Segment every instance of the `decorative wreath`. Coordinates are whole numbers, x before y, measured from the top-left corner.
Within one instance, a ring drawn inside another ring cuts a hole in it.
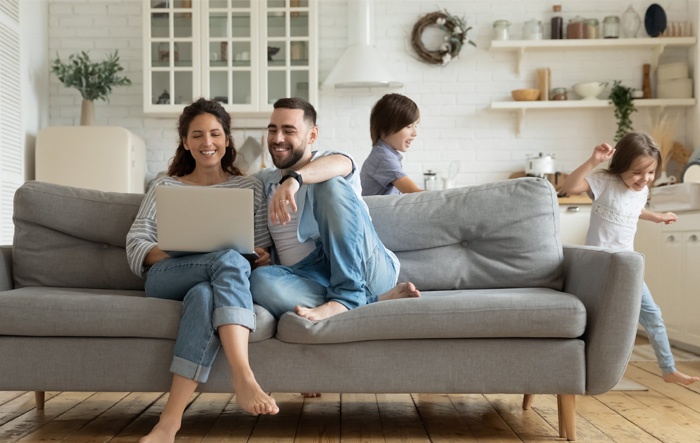
[[[464,44],[468,43],[476,47],[476,44],[467,38],[467,32],[472,28],[465,26],[464,19],[451,15],[446,10],[433,12],[424,16],[416,22],[413,28],[411,36],[411,43],[412,47],[418,56],[424,61],[431,64],[440,64],[444,66],[448,64],[452,59],[457,58]],[[434,26],[445,32],[444,42],[438,50],[430,51],[423,45],[422,39],[422,35],[426,28]]]

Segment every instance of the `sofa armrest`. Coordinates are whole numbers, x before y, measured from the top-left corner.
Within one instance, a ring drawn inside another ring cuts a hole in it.
[[[585,305],[587,312],[587,322],[586,331],[583,337],[586,343],[586,390],[588,394],[600,394],[608,391],[622,378],[633,348],[641,304],[641,296],[644,271],[644,258],[641,254],[630,251],[615,251],[591,247],[566,245],[564,249],[564,291],[578,297]]]
[[[13,289],[14,286],[12,274],[12,246],[0,245],[0,291],[5,291]]]

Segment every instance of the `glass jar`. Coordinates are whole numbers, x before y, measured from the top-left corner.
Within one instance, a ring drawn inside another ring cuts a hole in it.
[[[567,39],[581,39],[585,38],[585,24],[583,18],[577,16],[569,20],[567,27]]]
[[[553,88],[551,91],[551,100],[568,100],[568,93],[566,88]]]
[[[431,191],[438,190],[437,173],[431,170],[427,170],[423,175],[424,181],[424,189],[427,191]]]
[[[493,24],[494,34],[492,39],[502,41],[507,40],[510,38],[510,22],[506,20],[496,20]]]
[[[603,38],[619,38],[620,30],[620,21],[619,17],[615,16],[608,16],[604,18],[603,25]]]
[[[550,39],[563,39],[563,19],[561,15],[561,5],[553,5],[553,16],[551,19],[551,30]]]
[[[586,39],[595,39],[600,38],[599,25],[599,20],[593,18],[585,20],[586,32]]]

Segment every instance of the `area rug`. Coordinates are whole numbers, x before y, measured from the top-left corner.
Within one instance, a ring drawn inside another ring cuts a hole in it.
[[[656,357],[650,344],[641,344],[639,345],[635,345],[630,359],[631,362],[656,362]],[[672,352],[674,356],[675,361],[679,362],[686,361],[700,361],[700,356],[676,348],[672,348]]]

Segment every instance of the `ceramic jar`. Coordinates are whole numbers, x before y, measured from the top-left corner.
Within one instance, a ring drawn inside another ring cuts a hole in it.
[[[493,24],[494,33],[493,36],[493,40],[503,41],[504,40],[508,40],[510,37],[510,22],[506,20],[496,20]]]
[[[615,16],[606,16],[603,22],[603,38],[619,38],[620,32],[620,21],[619,17]]]

